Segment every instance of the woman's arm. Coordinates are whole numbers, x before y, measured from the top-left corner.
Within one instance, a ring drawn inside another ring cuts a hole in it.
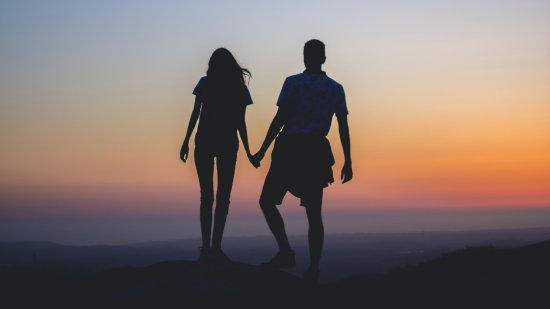
[[[191,136],[199,117],[201,110],[202,103],[198,97],[197,98],[196,96],[193,110],[191,114],[188,127],[187,132],[180,151],[180,159],[185,163],[188,157],[189,147],[189,141]]]
[[[250,151],[247,132],[246,119],[246,106],[245,106],[242,111],[241,116],[239,127],[238,129],[240,137],[242,142],[248,158],[251,159],[252,155]],[[255,167],[257,167],[256,164]]]

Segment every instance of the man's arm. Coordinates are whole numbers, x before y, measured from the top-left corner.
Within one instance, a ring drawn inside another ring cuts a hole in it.
[[[345,183],[352,179],[353,175],[352,167],[350,138],[348,122],[346,114],[337,115],[337,119],[339,128],[339,133],[344,153],[345,162],[341,173],[341,177],[342,183]]]
[[[269,128],[265,139],[259,151],[254,155],[252,160],[259,165],[260,161],[262,160],[271,144],[276,137],[284,126],[286,121],[287,115],[287,111],[286,107],[279,107],[277,112],[272,121]]]

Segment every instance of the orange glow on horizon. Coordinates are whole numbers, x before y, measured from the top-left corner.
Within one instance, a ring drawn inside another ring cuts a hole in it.
[[[223,30],[207,19],[198,4],[172,10],[186,16],[174,16],[162,9],[154,16],[145,11],[133,17],[114,10],[99,19],[62,16],[53,22],[49,16],[38,14],[37,19],[53,27],[30,27],[26,13],[13,8],[12,27],[2,33],[7,43],[5,63],[0,74],[0,138],[3,143],[0,164],[0,218],[44,216],[99,216],[196,214],[199,195],[193,155],[186,165],[179,161],[179,150],[193,105],[192,88],[205,73],[208,59],[215,46],[228,46],[242,64],[254,74],[249,86],[254,102],[246,112],[251,148],[257,150],[276,110],[275,102],[285,77],[303,71],[301,48],[304,40],[317,35],[327,43],[326,73],[344,85],[350,114],[354,180],[345,186],[338,183],[343,158],[335,120],[329,136],[337,162],[333,169],[336,182],[326,193],[327,201],[345,211],[381,209],[445,209],[550,207],[550,11],[543,4],[520,0],[504,4],[481,1],[476,10],[460,2],[428,6],[418,3],[404,10],[400,5],[357,3],[344,8],[335,1],[318,7],[319,22],[304,26],[302,14],[287,15],[283,24],[264,3],[254,9],[266,21],[250,28],[245,19],[232,20]],[[241,145],[233,193],[236,213],[258,212],[256,203],[269,165],[269,156],[258,170],[248,164]]]

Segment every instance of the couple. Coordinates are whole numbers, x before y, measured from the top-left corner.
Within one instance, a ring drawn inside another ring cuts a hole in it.
[[[321,213],[323,189],[334,181],[332,170],[334,160],[330,145],[326,137],[334,114],[337,118],[345,159],[341,173],[343,184],[352,178],[350,143],[345,96],[342,86],[327,76],[322,67],[325,61],[325,44],[318,40],[311,40],[305,43],[303,53],[306,70],[302,73],[286,78],[277,102],[278,110],[272,121],[263,144],[258,152],[252,156],[249,148],[245,115],[247,105],[252,104],[251,96],[245,84],[245,78],[250,78],[250,72],[240,66],[230,52],[223,48],[216,49],[210,58],[206,77],[201,78],[193,92],[196,97],[187,132],[180,153],[181,161],[186,162],[189,150],[189,140],[198,120],[199,124],[195,139],[194,157],[200,185],[200,218],[203,241],[199,261],[229,261],[221,249],[221,243],[229,206],[238,148],[238,131],[249,160],[257,169],[274,139],[271,165],[265,180],[259,203],[268,225],[278,244],[279,251],[272,260],[261,265],[271,268],[287,268],[295,266],[295,253],[290,246],[282,217],[276,206],[281,204],[287,191],[301,199],[300,205],[305,207],[309,224],[308,236],[310,259],[310,266],[304,275],[305,279],[315,282],[319,281],[319,266],[324,237],[324,231]],[[214,219],[212,213],[214,201],[213,175],[214,171],[214,158],[216,158],[218,183]]]

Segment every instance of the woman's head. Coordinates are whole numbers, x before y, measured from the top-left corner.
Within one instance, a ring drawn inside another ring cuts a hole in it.
[[[227,82],[237,82],[243,84],[245,83],[245,77],[251,78],[251,74],[249,70],[241,67],[236,60],[229,50],[225,48],[219,48],[215,50],[210,58],[208,66],[207,75],[208,77],[218,81]]]

